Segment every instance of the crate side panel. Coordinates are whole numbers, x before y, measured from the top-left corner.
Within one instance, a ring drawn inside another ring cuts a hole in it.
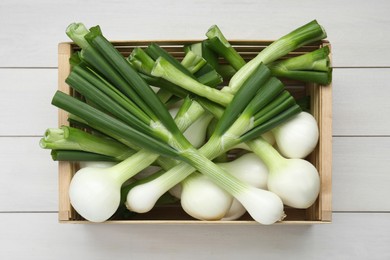
[[[69,199],[68,192],[70,182],[74,171],[72,163],[68,162],[58,162],[59,172],[59,179],[58,177],[59,185],[59,221],[66,221],[71,219],[74,211],[71,206]],[[70,88],[65,82],[66,77],[70,74],[70,68],[69,59],[72,53],[72,49],[71,44],[67,43],[60,43],[58,47],[58,90],[70,95],[72,94]],[[59,108],[58,115],[59,118],[58,123],[59,126],[65,125],[69,125],[67,118],[68,118],[68,113],[60,109]]]

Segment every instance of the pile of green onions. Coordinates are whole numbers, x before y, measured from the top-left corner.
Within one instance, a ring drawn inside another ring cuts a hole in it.
[[[57,90],[51,104],[68,112],[70,125],[59,128],[49,128],[40,142],[41,148],[52,149],[53,160],[80,161],[113,161],[116,165],[106,168],[86,167],[76,172],[70,184],[69,193],[71,204],[82,217],[93,222],[107,221],[119,208],[125,206],[133,212],[142,213],[150,211],[162,195],[187,178],[206,177],[226,194],[226,209],[230,207],[234,199],[243,206],[253,219],[262,224],[272,224],[284,218],[284,205],[292,205],[299,208],[309,207],[315,201],[319,191],[318,173],[314,170],[310,174],[313,181],[304,177],[311,194],[305,189],[277,192],[280,188],[278,178],[269,177],[275,190],[254,187],[217,164],[214,160],[225,158],[230,150],[244,143],[271,168],[277,171],[283,167],[269,166],[275,163],[288,164],[279,159],[273,159],[263,153],[274,153],[261,136],[293,119],[302,109],[277,77],[285,77],[328,85],[331,79],[331,70],[329,66],[328,50],[324,49],[293,58],[279,61],[286,54],[308,43],[317,41],[326,37],[324,30],[315,20],[299,28],[276,41],[259,53],[257,57],[247,63],[234,49],[215,25],[206,34],[208,38],[202,42],[185,47],[186,55],[181,63],[155,43],[144,49],[136,48],[129,57],[123,57],[103,35],[98,25],[89,29],[82,24],[70,24],[66,33],[81,49],[70,58],[72,70],[66,80],[67,84],[83,98],[75,98]],[[203,139],[209,127],[210,136],[196,145],[186,132],[195,122],[202,122],[197,134]],[[161,170],[143,179],[134,181],[133,177],[151,165],[159,166]],[[297,201],[288,197],[295,192],[307,193],[307,198]],[[178,106],[177,113],[173,118],[168,110],[172,106]],[[229,86],[221,88],[221,83],[232,75]],[[220,56],[230,64],[224,67],[217,62]],[[218,219],[222,218],[225,210],[218,214]]]

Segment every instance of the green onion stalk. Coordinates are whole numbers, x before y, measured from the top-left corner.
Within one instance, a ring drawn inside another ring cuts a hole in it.
[[[148,53],[150,53],[156,60],[160,57],[164,57],[164,59],[168,60],[170,64],[187,76],[209,87],[214,87],[218,85],[222,82],[222,78],[211,65],[207,63],[205,59],[193,52],[188,52],[180,64],[179,62],[167,52],[156,44],[152,43],[145,51],[139,47],[134,49],[127,59],[127,60],[140,74],[149,84],[160,88],[157,95],[161,96],[161,93],[168,93],[165,98],[166,99],[171,98],[173,94],[178,97],[184,98],[189,95],[191,95],[191,93],[171,82],[160,77],[156,77],[151,74],[155,61]],[[203,100],[204,104],[209,104],[208,100]]]
[[[190,67],[196,65],[183,62],[179,63],[176,59],[163,49],[154,43],[149,46],[145,51],[139,47],[134,49],[127,59],[127,60],[140,74],[143,78],[147,77],[146,80],[149,84],[161,88],[158,92],[159,97],[161,97],[161,93],[167,93],[167,97],[165,99],[170,98],[173,94],[179,97],[185,98],[190,95],[194,104],[200,102],[201,106],[212,112],[213,110],[222,109],[218,105],[204,98],[198,96],[194,96],[193,94],[170,80],[166,80],[163,78],[152,75],[153,68],[155,65],[155,60],[147,53],[151,53],[155,59],[163,58],[176,70],[180,71],[181,75],[185,75],[186,78],[190,78],[195,82],[199,82],[199,84],[203,84],[206,89],[210,89],[207,87],[213,87],[222,82],[222,78],[210,64],[202,62],[203,66],[196,74],[192,75],[190,72]],[[195,52],[190,52],[188,50],[186,56],[193,56]],[[198,104],[196,105],[195,113],[200,112]],[[197,55],[196,60],[201,59],[201,56]],[[191,109],[187,114],[191,115]],[[150,51],[151,48],[153,52]]]
[[[61,150],[57,149],[55,150],[51,150],[51,156],[53,161],[60,161],[81,162],[113,162],[119,162],[119,161],[116,157],[108,156],[91,152],[80,151],[76,150]]]
[[[156,43],[152,43],[144,50],[153,60],[157,60],[158,58],[162,57],[167,60],[171,64],[183,72],[183,73],[192,78],[195,79],[203,84],[211,87],[215,87],[220,83],[222,83],[222,78],[209,63],[204,61],[200,56],[196,58],[200,60],[203,65],[199,69],[199,70],[192,73],[189,64],[185,62],[186,58],[181,63],[177,60],[171,55],[158,45]],[[199,56],[194,53],[186,53],[187,59],[189,55],[194,56]]]
[[[218,57],[215,52],[208,47],[208,40],[203,40],[203,41],[191,44],[185,45],[184,48],[185,53],[192,52],[205,59],[210,66],[214,68],[218,68]]]
[[[227,40],[220,30],[217,25],[212,25],[214,26],[210,27],[206,34],[208,38],[207,45],[214,51],[225,58],[232,66],[235,70],[238,70],[242,68],[246,63],[245,61],[231,45]]]
[[[183,66],[189,70],[191,74],[194,74],[200,70],[207,62],[207,61],[200,56],[191,51],[190,51],[188,52],[187,52],[184,58],[181,63]]]
[[[207,45],[207,40],[203,40],[202,42],[195,43],[184,46],[184,50],[186,54],[190,53],[194,53],[208,62],[200,71],[195,74],[198,78],[199,82],[211,86],[218,86],[223,81],[224,77],[219,70],[219,66],[220,68],[218,57]],[[204,82],[212,82],[212,78],[215,80],[214,84],[207,84]],[[204,78],[208,79],[210,80],[204,80]]]
[[[208,38],[208,46],[220,55],[225,58],[236,71],[229,82],[229,86],[225,87],[223,91],[234,93],[239,89],[241,85],[252,72],[258,64],[263,63],[267,65],[282,57],[292,51],[309,43],[317,41],[326,37],[326,33],[322,26],[321,27],[315,19],[282,37],[268,46],[263,50],[253,59],[246,64],[242,58],[234,49],[226,39],[217,26],[212,26],[206,34]],[[312,69],[316,70],[316,68],[307,68],[312,64],[317,62],[316,58],[326,62],[330,59],[324,57],[323,54],[327,54],[328,49],[326,47],[322,54],[318,58],[318,53],[314,53],[305,55],[298,60],[289,61],[289,65],[295,64],[290,68],[288,66],[284,67],[285,63],[279,64],[284,69],[278,69],[274,65],[271,70],[278,76],[289,77],[294,79],[314,81],[321,83],[329,83],[331,76],[331,71],[328,69],[320,75],[316,72],[309,78],[305,78],[309,73],[308,71],[302,72],[303,70]],[[232,73],[232,69],[226,69],[223,73]],[[303,64],[305,69],[298,68]],[[299,67],[294,67],[299,63]],[[286,70],[290,71],[287,74]],[[321,67],[320,71],[323,71]]]
[[[163,102],[167,102],[173,95],[173,94],[179,97],[183,98],[189,94],[185,91],[168,81],[164,80],[160,78],[153,77],[150,73],[152,68],[154,64],[154,60],[142,49],[140,47],[136,47],[129,56],[127,60],[132,67],[137,70],[142,78],[149,84],[156,87],[161,88],[158,92],[159,97]]]
[[[315,83],[322,85],[329,85],[332,79],[332,68],[331,68],[329,55],[330,51],[329,46],[325,46],[313,51],[302,55],[273,62],[267,65],[271,71],[273,76],[281,78],[285,78],[302,81],[302,82]],[[232,78],[237,71],[230,64],[222,64],[217,67],[217,70],[223,78]]]
[[[54,160],[63,160],[65,159],[73,161],[79,156],[84,160],[99,160],[103,159],[113,161],[122,161],[135,153],[134,150],[114,139],[91,134],[77,128],[66,126],[62,126],[59,128],[50,128],[45,131],[44,137],[40,139],[40,148],[56,150],[57,152],[52,153]]]
[[[284,60],[271,63],[268,65],[272,72],[274,76],[278,77],[282,77],[306,82],[310,82],[317,83],[323,85],[329,85],[332,79],[332,69],[330,66],[330,62],[329,55],[330,51],[329,46],[325,46],[321,48],[303,55],[302,55]]]
[[[171,64],[168,60],[163,57],[159,57],[156,61],[151,73],[153,76],[162,78],[169,81],[174,84],[181,87],[186,90],[194,94],[205,98],[211,101],[223,106],[227,106],[231,102],[233,98],[233,94],[224,93],[217,89],[211,88],[208,86],[201,83],[195,79],[188,76],[175,66]]]

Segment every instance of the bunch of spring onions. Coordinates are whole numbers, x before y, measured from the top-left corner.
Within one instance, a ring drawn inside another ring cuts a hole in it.
[[[151,210],[161,196],[181,184],[181,190],[178,196],[185,211],[195,218],[208,220],[235,219],[247,211],[252,218],[261,224],[272,224],[284,218],[284,205],[300,208],[307,208],[313,204],[319,193],[319,177],[315,167],[302,158],[315,147],[317,141],[315,133],[309,147],[304,153],[284,158],[264,138],[267,133],[281,133],[304,112],[277,77],[286,77],[324,84],[330,83],[331,71],[329,67],[328,50],[316,51],[299,57],[278,61],[284,55],[308,43],[317,41],[326,37],[326,33],[317,22],[313,21],[295,30],[271,44],[248,63],[236,52],[215,25],[206,34],[208,39],[200,43],[185,47],[186,55],[182,61],[177,60],[155,43],[144,49],[136,48],[129,57],[123,57],[103,35],[98,25],[89,29],[82,24],[70,24],[66,33],[82,49],[71,56],[72,69],[65,82],[83,98],[79,99],[58,91],[53,97],[52,104],[68,112],[71,127],[64,126],[58,129],[48,129],[40,143],[42,148],[52,149],[52,159],[74,161],[111,161],[116,163],[106,168],[89,166],[76,172],[69,187],[70,203],[80,215],[92,222],[107,221],[124,204],[130,211],[141,213]],[[241,177],[237,167],[229,167],[229,162],[218,164],[216,160],[225,161],[230,150],[245,143],[251,154],[265,163],[268,173],[261,175],[262,184],[254,184],[248,179],[259,179],[254,169],[254,177]],[[144,178],[136,179],[140,172],[152,165],[161,169]],[[219,87],[228,74],[233,76],[226,87]],[[221,56],[230,64],[224,68],[217,61]],[[283,139],[274,134],[278,147],[283,147]],[[173,118],[168,108],[173,106],[177,106]],[[240,212],[232,212],[233,208],[238,208]]]

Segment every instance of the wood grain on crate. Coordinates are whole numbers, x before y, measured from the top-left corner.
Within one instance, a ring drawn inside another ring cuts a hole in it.
[[[72,176],[71,172],[74,172],[74,168],[72,163],[68,162],[59,162],[58,166],[59,202],[59,221],[67,220],[73,217],[70,203],[68,189],[69,191],[69,186]],[[72,95],[71,90],[65,81],[71,70],[69,60],[72,52],[72,48],[70,44],[58,44],[58,60],[60,69],[58,71],[58,89],[63,92],[69,95]],[[69,125],[68,119],[68,113],[63,110],[59,109],[58,114],[58,126]]]

